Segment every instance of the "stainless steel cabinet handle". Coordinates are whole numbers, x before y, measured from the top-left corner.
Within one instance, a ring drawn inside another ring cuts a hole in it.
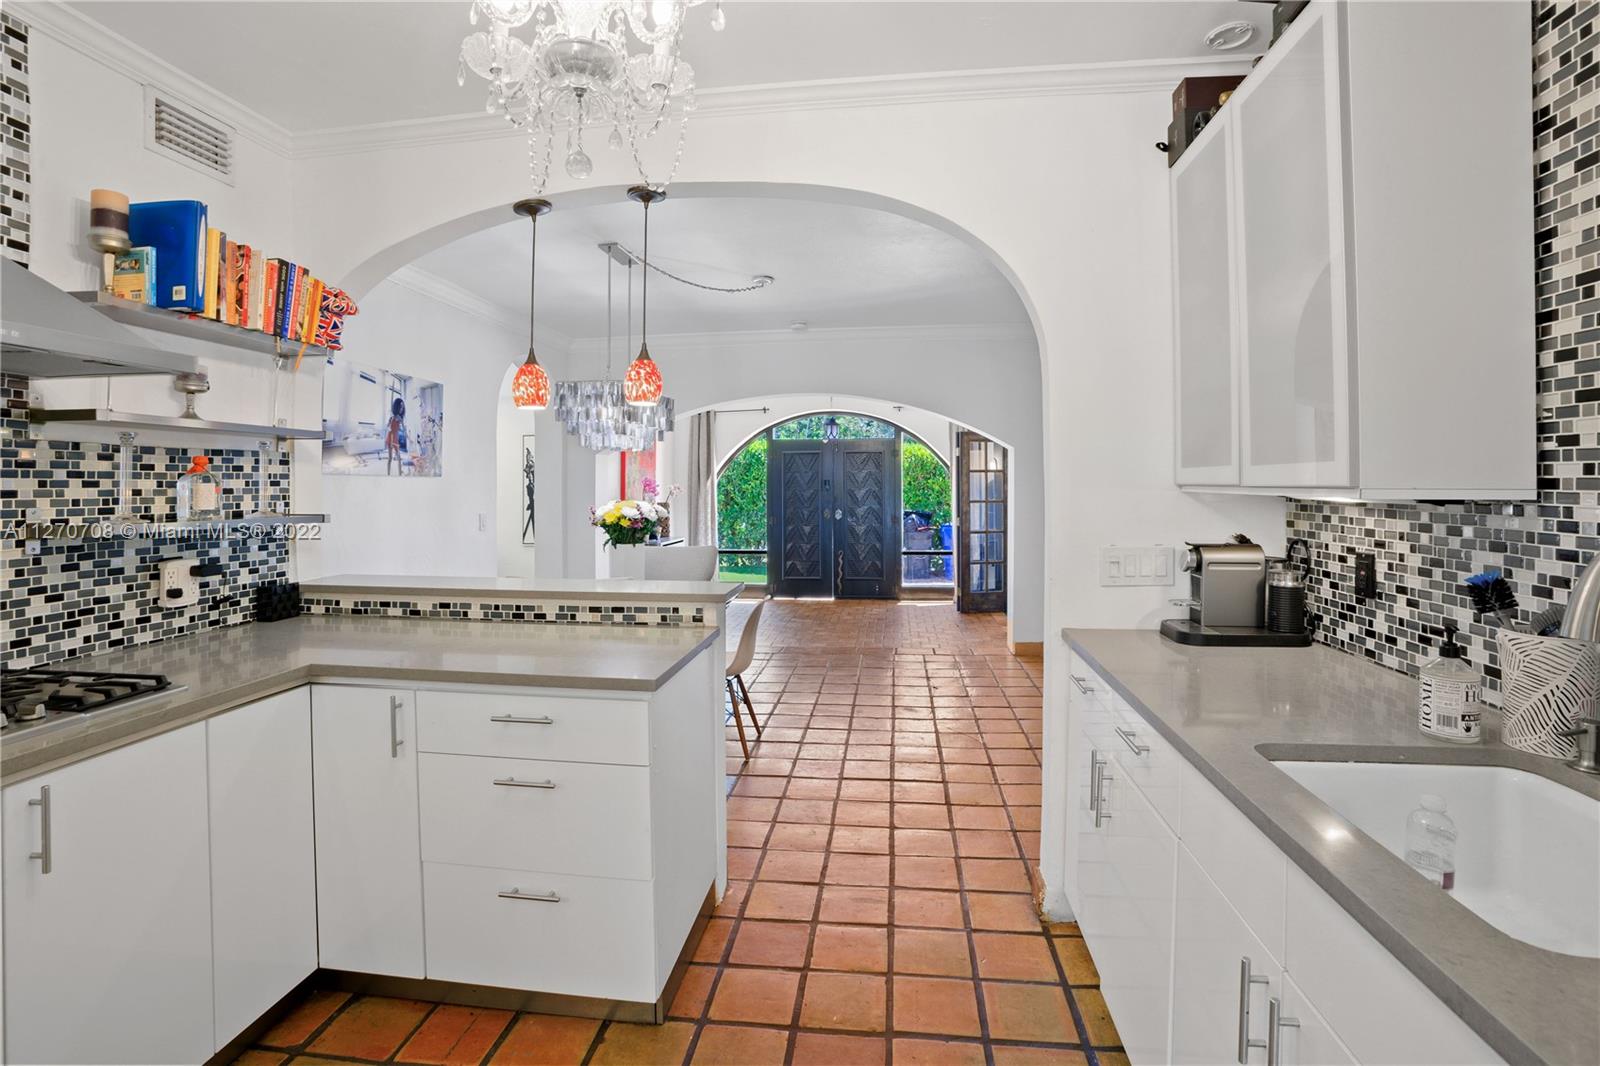
[[[398,696],[390,696],[390,703],[391,757],[398,758],[404,742],[399,735],[398,717],[404,701]]]
[[[1117,726],[1113,732],[1137,755],[1143,755],[1149,753],[1150,749],[1148,745],[1141,744],[1136,739],[1136,734],[1132,731]]]
[[[543,893],[524,893],[516,886],[507,891],[497,892],[499,898],[506,899],[552,903],[561,903],[561,897],[555,892]]]
[[[1099,779],[1099,790],[1096,797],[1097,801],[1095,807],[1095,827],[1099,828],[1105,820],[1109,819],[1113,816],[1105,810],[1106,799],[1104,793],[1104,785],[1112,779],[1105,771],[1103,763]]]
[[[47,875],[51,873],[53,868],[52,851],[51,786],[45,785],[40,787],[40,794],[38,798],[28,800],[28,805],[40,807],[40,850],[29,854],[29,859],[38,859],[41,863],[41,873]]]
[[[1069,675],[1070,679],[1082,694],[1093,694],[1093,688],[1086,679],[1078,675]]]
[[[1105,757],[1099,750],[1091,750],[1090,785],[1090,797],[1089,804],[1090,810],[1098,815],[1100,799],[1100,779],[1104,769]]]
[[[547,716],[528,717],[511,715],[492,715],[489,721],[499,723],[551,725],[554,724],[554,719]]]
[[[1268,1001],[1268,1028],[1266,1045],[1267,1057],[1267,1066],[1280,1066],[1282,1050],[1281,1043],[1281,1028],[1300,1028],[1300,1022],[1297,1018],[1282,1016],[1281,1011],[1281,1003],[1279,997],[1270,997]]]
[[[1256,984],[1266,985],[1270,981],[1266,976],[1254,975],[1249,957],[1242,957],[1240,961],[1237,1060],[1242,1066],[1247,1063],[1249,1050],[1255,1048],[1265,1048],[1268,1042],[1250,1038],[1250,995],[1251,987]]]
[[[558,786],[552,780],[536,781],[525,781],[512,778],[494,779],[493,784],[500,786],[543,789],[554,789]]]

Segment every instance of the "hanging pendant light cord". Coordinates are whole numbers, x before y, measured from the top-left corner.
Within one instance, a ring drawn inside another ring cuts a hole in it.
[[[531,353],[534,349],[534,339],[536,284],[535,274],[537,255],[537,221],[538,215],[535,211],[530,217],[533,230],[532,234],[530,260],[530,320],[529,349]]]
[[[648,279],[648,253],[649,231],[648,215],[650,204],[649,200],[644,201],[644,263],[647,268],[642,275],[641,298],[641,351],[647,351]]]
[[[609,379],[612,362],[614,314],[613,301],[613,272],[614,262],[608,255],[607,260],[607,333],[605,378]]]
[[[617,243],[616,248],[631,260],[658,274],[685,285],[706,291],[728,294],[739,294],[762,290],[774,284],[773,275],[755,275],[749,284],[738,286],[718,286],[693,280],[673,273],[655,264],[644,262],[641,256],[624,245]]]

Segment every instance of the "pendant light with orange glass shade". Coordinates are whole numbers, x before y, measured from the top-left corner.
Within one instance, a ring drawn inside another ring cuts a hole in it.
[[[552,206],[548,200],[536,198],[520,200],[513,205],[515,213],[531,218],[532,227],[530,281],[529,346],[525,362],[517,369],[512,382],[511,392],[514,405],[522,409],[540,411],[548,409],[551,398],[551,383],[548,374],[538,361],[534,346],[535,300],[536,292],[537,228],[539,217],[549,212]]]
[[[643,268],[641,311],[641,347],[637,356],[628,368],[624,380],[624,393],[626,401],[630,406],[647,407],[657,404],[663,395],[664,385],[659,368],[649,354],[647,341],[648,285],[649,268],[648,251],[648,216],[650,204],[666,198],[666,192],[642,185],[628,189],[628,197],[644,206],[644,245],[642,259]]]

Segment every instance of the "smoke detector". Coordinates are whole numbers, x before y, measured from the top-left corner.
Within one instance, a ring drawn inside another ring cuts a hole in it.
[[[1239,20],[1227,22],[1212,29],[1204,37],[1205,46],[1214,51],[1231,51],[1242,47],[1254,38],[1257,29],[1251,22]]]

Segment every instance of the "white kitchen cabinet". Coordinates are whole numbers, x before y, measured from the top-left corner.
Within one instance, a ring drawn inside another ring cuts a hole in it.
[[[1506,3],[1366,4],[1316,0],[1301,14],[1187,151],[1172,172],[1177,426],[1175,481],[1196,490],[1375,499],[1527,499],[1535,495],[1534,292],[1531,113],[1524,98],[1531,25],[1524,7]],[[1469,416],[1485,395],[1504,398],[1490,419]],[[1439,26],[1450,28],[1450,48],[1436,48]]]
[[[1284,974],[1279,995],[1277,1036],[1280,1050],[1272,1061],[1274,1066],[1355,1066],[1359,1061],[1341,1041],[1290,975]],[[1272,1022],[1272,1009],[1269,1002],[1269,1027]]]
[[[212,949],[215,995],[215,1047],[220,1049],[318,967],[315,850],[313,823],[310,691],[303,686],[207,719],[212,917]]]
[[[1171,1062],[1192,1064],[1241,1063],[1264,1066],[1268,1000],[1281,990],[1281,969],[1185,847],[1178,848],[1172,975]]]
[[[337,685],[313,685],[312,718],[319,956],[322,967],[367,973],[420,978],[425,972],[414,692],[406,690]]]
[[[1073,841],[1068,853],[1066,893],[1080,927],[1094,927],[1098,917],[1093,910],[1107,890],[1100,885],[1108,875],[1103,869],[1106,861],[1104,828],[1108,823],[1098,815],[1100,770],[1110,761],[1110,712],[1102,701],[1108,690],[1101,679],[1075,655],[1070,659],[1069,674],[1068,732],[1071,738],[1067,776],[1067,791],[1072,811],[1069,829]],[[1094,890],[1086,895],[1085,884]]]
[[[1233,231],[1233,112],[1224,109],[1208,131],[1209,136],[1186,151],[1172,170],[1170,186],[1173,233],[1173,271],[1176,371],[1176,462],[1179,485],[1239,484],[1238,435],[1238,350],[1235,319]]]
[[[210,891],[208,860],[205,725],[194,724],[5,788],[0,796],[3,818],[5,1057],[9,1063],[201,1063],[214,1052]]]

